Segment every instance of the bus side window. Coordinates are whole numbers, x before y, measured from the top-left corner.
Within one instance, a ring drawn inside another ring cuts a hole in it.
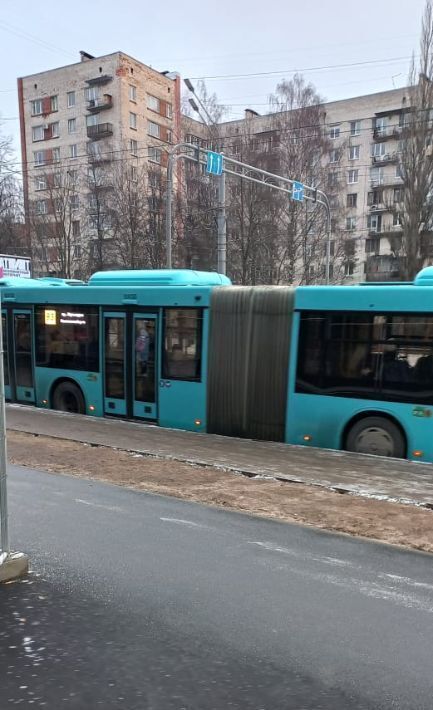
[[[167,308],[164,315],[163,362],[162,378],[199,381],[201,377],[202,318],[202,309],[186,308],[182,309],[172,308]]]

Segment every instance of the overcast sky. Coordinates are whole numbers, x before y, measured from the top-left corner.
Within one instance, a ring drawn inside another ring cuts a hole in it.
[[[16,78],[78,61],[80,49],[97,56],[120,50],[159,70],[176,70],[184,77],[205,77],[208,90],[216,92],[221,103],[229,106],[228,119],[241,117],[246,106],[264,113],[269,95],[281,79],[291,77],[296,69],[302,72],[327,101],[404,86],[406,82],[411,52],[417,49],[424,0],[369,0],[349,1],[313,0],[301,2],[293,0],[217,0],[198,0],[151,2],[144,0],[81,0],[49,2],[31,0],[0,0],[0,115],[8,133],[13,134],[18,145]]]

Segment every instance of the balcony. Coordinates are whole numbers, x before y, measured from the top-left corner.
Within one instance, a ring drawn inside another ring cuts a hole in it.
[[[87,137],[93,140],[98,140],[113,135],[113,127],[112,123],[102,123],[97,125],[87,126]]]
[[[391,209],[384,204],[385,203],[380,202],[373,204],[369,205],[369,209],[370,213],[378,213],[385,212],[390,210]]]
[[[389,126],[391,127],[379,128],[373,128],[373,139],[378,141],[382,141],[390,139],[397,139],[400,137],[404,127],[396,126]]]
[[[104,85],[112,81],[113,77],[110,75],[99,75],[95,77],[87,80],[86,81],[86,82],[89,86]]]
[[[392,255],[374,255],[366,258],[366,281],[370,282],[399,281],[401,277],[401,269],[400,260],[396,257]]]
[[[384,165],[398,162],[399,158],[399,155],[396,151],[391,153],[385,153],[387,154],[377,156],[373,155],[372,160],[374,165]]]
[[[403,180],[400,176],[395,176],[389,175],[391,176],[382,176],[378,178],[373,178],[370,182],[372,190],[379,187],[394,187],[403,186]]]
[[[102,98],[92,99],[87,102],[87,111],[93,114],[103,110],[110,109],[113,107],[112,95],[108,94],[104,94]]]

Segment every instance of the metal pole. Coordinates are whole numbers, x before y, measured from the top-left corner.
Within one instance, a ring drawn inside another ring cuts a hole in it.
[[[5,407],[4,373],[3,344],[3,328],[1,324],[0,331],[0,564],[9,556],[10,552],[8,520],[7,489],[7,474],[6,463],[7,459],[6,448],[6,430]]]
[[[330,255],[331,241],[331,214],[329,202],[325,194],[325,198],[322,204],[324,204],[326,208],[327,212],[327,236],[326,259],[326,284],[329,285],[330,281],[330,261],[331,253]]]
[[[226,258],[227,246],[226,223],[225,194],[225,173],[224,170],[218,178],[218,228],[217,251],[217,273],[225,275],[226,273]]]
[[[166,199],[166,269],[172,269],[172,202],[173,180],[173,168],[174,156],[171,152],[168,156],[167,167],[167,176]]]

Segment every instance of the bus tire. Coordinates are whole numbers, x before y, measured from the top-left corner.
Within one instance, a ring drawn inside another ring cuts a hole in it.
[[[83,394],[80,388],[75,383],[68,381],[63,381],[56,386],[52,396],[52,408],[55,410],[73,413],[85,414],[85,402]]]
[[[346,439],[346,450],[353,452],[367,454],[397,458],[405,458],[406,454],[406,444],[404,436],[398,425],[385,417],[377,416],[370,416],[358,420],[349,430]]]

